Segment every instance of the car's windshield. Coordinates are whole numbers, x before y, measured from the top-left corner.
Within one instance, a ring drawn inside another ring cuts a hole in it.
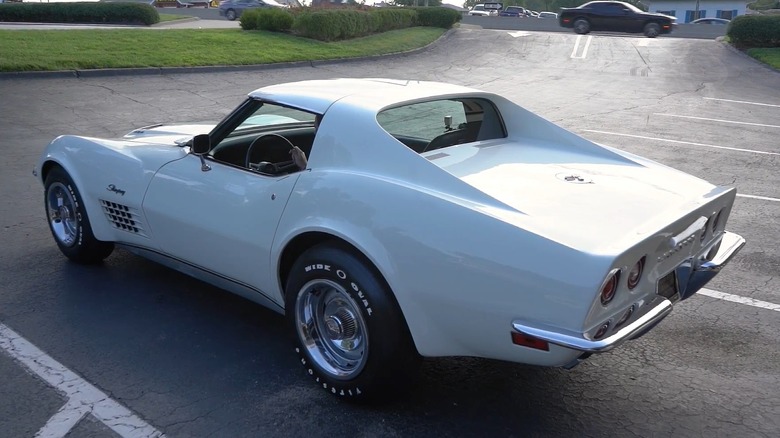
[[[634,12],[642,13],[643,11],[635,6],[629,3],[623,3],[621,4]]]
[[[268,103],[264,103],[251,115],[247,118],[235,129],[234,133],[239,133],[242,131],[259,127],[283,125],[302,123],[313,123],[315,118],[314,114],[294,109]]]

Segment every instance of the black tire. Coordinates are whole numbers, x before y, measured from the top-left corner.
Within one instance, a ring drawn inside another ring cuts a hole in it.
[[[575,33],[580,34],[586,34],[590,32],[590,24],[587,19],[581,18],[579,18],[574,21],[573,26]]]
[[[232,9],[228,9],[225,14],[227,19],[231,21],[232,21],[236,20],[237,16],[236,12]]]
[[[114,243],[97,240],[93,235],[90,223],[79,192],[72,180],[65,170],[60,167],[55,167],[50,170],[45,180],[45,207],[50,230],[61,252],[72,261],[83,264],[92,264],[99,263],[111,254],[114,248]]]
[[[344,245],[333,243],[314,246],[301,255],[292,267],[286,286],[286,314],[301,362],[318,386],[332,394],[353,402],[385,400],[404,393],[415,380],[420,359],[398,304],[386,283],[369,263]]]
[[[660,35],[661,29],[660,25],[658,23],[650,22],[652,23],[647,23],[644,27],[644,35],[649,38],[654,38]]]

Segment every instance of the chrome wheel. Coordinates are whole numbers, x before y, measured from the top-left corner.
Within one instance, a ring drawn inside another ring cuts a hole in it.
[[[368,336],[367,327],[357,303],[350,296],[343,287],[331,281],[323,279],[316,279],[305,284],[299,291],[295,304],[295,320],[297,332],[303,346],[308,352],[311,358],[322,371],[337,379],[349,379],[360,373],[365,365],[368,355]]]
[[[76,242],[78,237],[78,214],[75,201],[71,192],[65,185],[59,182],[55,182],[49,186],[46,196],[47,201],[46,203],[50,226],[55,237],[63,245],[69,247],[73,246]]]

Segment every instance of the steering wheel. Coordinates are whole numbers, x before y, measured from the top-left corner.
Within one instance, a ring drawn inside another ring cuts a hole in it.
[[[286,138],[280,134],[270,133],[268,134],[264,134],[253,140],[247,150],[245,161],[245,167],[258,172],[269,174],[277,174],[291,171],[299,167],[292,160],[275,163],[264,161],[257,163],[251,163],[251,153],[254,147],[262,141],[272,137],[280,138],[289,145],[290,151],[291,151],[296,147]]]

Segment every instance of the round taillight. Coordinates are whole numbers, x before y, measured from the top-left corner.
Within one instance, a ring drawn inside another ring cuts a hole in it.
[[[610,322],[608,321],[607,321],[599,327],[599,328],[594,335],[594,339],[599,339],[603,337],[606,333],[610,326]]]
[[[600,292],[600,300],[602,305],[605,305],[612,301],[616,293],[618,285],[619,275],[619,270],[615,269],[616,270],[611,271],[609,275],[602,285]]]
[[[630,319],[634,312],[636,308],[636,304],[630,306],[617,322],[616,321],[615,328],[619,327],[624,324]]]
[[[720,218],[722,214],[723,210],[722,209],[716,213],[712,218],[712,229],[713,233],[716,231],[719,224]]]
[[[702,243],[705,239],[706,238],[708,229],[711,222],[712,218],[708,218],[701,230],[700,240]]]
[[[638,261],[637,261],[628,273],[627,278],[627,285],[630,290],[635,288],[638,284],[640,280],[642,275],[646,257],[644,256]]]

